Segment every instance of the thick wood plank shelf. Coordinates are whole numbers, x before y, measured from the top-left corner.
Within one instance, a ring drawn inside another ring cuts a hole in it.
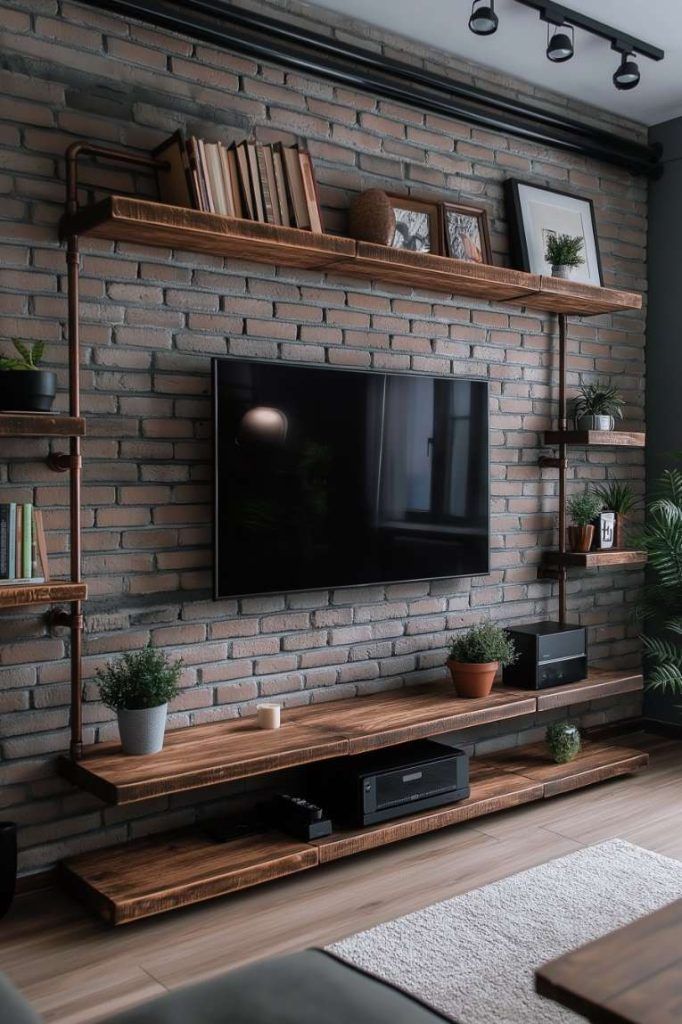
[[[617,431],[576,430],[572,431],[553,431],[545,432],[544,439],[545,445],[554,447],[563,444],[578,447],[600,446],[605,447],[627,447],[640,448],[645,447],[646,437],[645,432]]]
[[[595,550],[584,553],[567,551],[562,555],[557,551],[546,552],[543,559],[545,566],[554,567],[560,566],[589,568],[615,566],[633,566],[646,564],[648,558],[646,551],[631,549],[607,549],[605,550]]]
[[[538,710],[561,706],[564,699],[574,704],[643,688],[641,675],[630,672],[597,670],[589,673],[587,679],[567,687],[558,687],[537,692],[498,686],[489,697],[476,701],[457,698],[449,680],[433,686],[417,686],[284,711],[282,729],[273,731],[260,730],[254,717],[169,731],[162,753],[145,757],[124,756],[118,743],[96,744],[85,749],[83,759],[77,762],[65,757],[60,760],[60,771],[72,782],[109,803],[125,804],[257,775],[346,754],[353,754],[500,720],[533,714]]]
[[[639,294],[556,279],[509,269],[364,243],[341,237],[235,219],[128,197],[112,196],[84,208],[75,215],[61,221],[62,238],[77,234],[112,240],[167,247],[308,269],[326,268],[367,279],[485,299],[511,302],[546,311],[590,315],[641,308],[642,298]]]
[[[154,836],[113,848],[83,854],[62,863],[63,878],[76,894],[109,923],[121,924],[279,878],[347,856],[601,781],[607,778],[633,773],[646,764],[649,756],[638,751],[588,742],[578,758],[566,765],[554,765],[541,745],[517,749],[471,763],[471,794],[467,801],[358,830],[340,831],[309,844],[295,842],[275,832],[250,836],[222,843],[214,843],[195,828],[174,834]]]
[[[69,602],[87,599],[87,586],[83,583],[73,583],[66,581],[56,581],[51,583],[32,584],[28,583],[4,584],[0,585],[0,608],[7,608],[56,602]]]
[[[86,431],[84,418],[49,414],[31,413],[10,413],[2,412],[0,416],[0,437],[61,437],[84,436]]]

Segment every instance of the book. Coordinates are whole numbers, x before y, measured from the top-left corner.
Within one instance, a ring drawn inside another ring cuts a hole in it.
[[[10,508],[9,504],[0,505],[0,579],[6,579],[10,578],[9,569],[9,526]]]
[[[207,205],[207,211],[214,213],[216,212],[208,171],[207,160],[204,140],[197,139],[198,165],[200,177],[203,183]]]
[[[303,184],[302,172],[297,147],[282,148],[282,154],[290,202],[293,213],[293,220],[296,227],[303,229],[310,229],[310,221]]]
[[[277,186],[275,176],[273,146],[264,146],[264,152],[266,173],[268,188],[270,193],[273,210],[274,223],[280,225],[282,224],[279,200],[277,192]]]
[[[248,156],[245,142],[235,146],[235,155],[238,166],[240,188],[244,203],[247,219],[256,220],[255,209],[251,184]]]
[[[197,208],[202,211],[209,211],[208,201],[201,172],[198,144],[195,137],[192,137],[188,140],[187,147],[188,156],[197,199]]]
[[[37,576],[41,576],[46,582],[50,580],[50,575],[47,549],[42,510],[34,508],[33,514],[35,543],[36,549],[36,556],[34,572]]]
[[[262,145],[256,145],[256,153],[258,170],[263,198],[263,205],[266,222],[272,224],[277,223],[275,212],[275,198],[272,192],[270,178],[268,174],[267,159],[267,149]],[[274,186],[274,172],[273,174],[272,186]]]
[[[154,149],[151,154],[153,158],[164,161],[168,164],[168,168],[157,168],[156,173],[157,183],[161,202],[182,207],[194,207],[198,205],[189,158],[188,149],[182,131],[178,130],[166,140]]]
[[[21,579],[29,579],[32,577],[32,517],[33,507],[31,503],[26,503],[21,506],[22,514],[21,541]]]
[[[307,152],[299,149],[298,153],[303,181],[303,186],[310,224],[311,231],[315,233],[323,233],[322,218],[318,190],[310,156]]]
[[[243,218],[247,215],[244,210],[239,180],[239,171],[236,152],[234,148],[226,149],[227,162],[229,169],[229,180],[232,193],[232,198],[234,210],[234,216],[238,218]]]
[[[222,215],[227,215],[227,207],[219,150],[219,144],[215,143],[205,142],[203,146],[205,157],[207,175],[215,213]]]
[[[264,223],[266,219],[262,195],[261,185],[256,152],[256,144],[247,142],[245,145],[248,161],[250,179],[254,205],[255,219]]]
[[[228,158],[228,152],[223,144],[218,144],[218,153],[222,180],[223,192],[226,209],[226,216],[235,217],[235,211],[233,193],[231,183],[231,173]]]
[[[280,212],[280,219],[283,226],[291,226],[291,215],[288,202],[284,164],[282,154],[282,147],[281,143],[277,143],[273,148],[273,163],[277,195]]]

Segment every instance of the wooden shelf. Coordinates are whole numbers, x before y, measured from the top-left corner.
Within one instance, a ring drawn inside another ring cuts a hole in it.
[[[618,776],[632,773],[646,765],[649,755],[627,748],[588,743],[576,760],[565,765],[555,765],[541,745],[512,750],[471,763],[471,795],[466,801],[357,830],[341,831],[307,845],[275,833],[259,834],[219,843],[210,840],[198,828],[137,840],[121,846],[76,856],[61,864],[65,882],[87,904],[111,924],[121,924],[219,896],[381,846]]]
[[[613,566],[633,566],[645,564],[648,558],[646,551],[630,549],[608,549],[606,550],[596,550],[584,553],[578,552],[566,552],[561,556],[558,551],[546,552],[544,556],[544,564],[550,567],[560,566],[589,568]]]
[[[125,804],[254,776],[341,755],[357,753],[505,719],[534,714],[537,710],[582,702],[643,688],[641,675],[628,671],[594,670],[581,682],[538,692],[498,686],[487,699],[473,700],[457,698],[449,681],[433,686],[418,686],[283,711],[283,728],[271,732],[259,729],[253,717],[169,731],[162,753],[140,757],[122,755],[119,743],[96,744],[85,749],[82,761],[60,758],[60,772],[73,783],[112,804]]]
[[[563,444],[579,447],[595,446],[612,447],[623,447],[644,448],[646,441],[646,436],[645,432],[619,431],[599,431],[591,430],[575,431],[553,431],[545,432],[544,439],[545,445],[554,447]]]
[[[16,584],[0,584],[0,608],[7,608],[56,602],[69,602],[87,599],[87,586],[83,583],[76,584],[66,581],[55,581],[48,583],[34,584],[17,582]]]
[[[640,294],[555,279],[508,269],[365,243],[346,238],[224,217],[199,211],[121,196],[113,196],[81,209],[75,216],[62,220],[61,228],[62,238],[75,234],[251,260],[259,262],[310,269],[327,269],[367,279],[485,299],[511,302],[550,312],[585,315],[640,309],[643,301]]]
[[[84,418],[72,417],[59,415],[34,413],[14,413],[0,412],[0,437],[63,437],[84,436],[86,431]]]

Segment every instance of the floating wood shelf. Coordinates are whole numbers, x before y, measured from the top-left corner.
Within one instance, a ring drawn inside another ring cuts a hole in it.
[[[307,845],[274,833],[253,835],[220,843],[212,841],[197,827],[181,832],[150,837],[112,848],[85,853],[62,863],[63,878],[73,891],[110,924],[122,924],[252,886],[371,849],[621,775],[631,774],[646,765],[649,756],[636,750],[588,742],[576,760],[564,765],[554,765],[541,745],[513,750],[471,763],[471,795],[466,801],[357,830],[337,832]]]
[[[586,679],[572,685],[535,692],[500,686],[487,698],[475,701],[457,698],[449,682],[432,686],[417,686],[345,700],[285,710],[281,730],[261,731],[253,717],[174,730],[168,733],[162,753],[141,757],[122,755],[119,743],[98,744],[86,748],[82,760],[60,759],[60,772],[75,784],[112,804],[126,804],[270,772],[346,754],[354,754],[434,735],[534,713],[541,710],[642,689],[642,675],[627,671],[591,670]]]
[[[619,431],[599,431],[591,430],[579,431],[553,431],[545,432],[544,439],[546,446],[557,446],[561,444],[578,447],[598,446],[611,447],[628,447],[641,448],[645,446],[647,435],[643,432]]]
[[[632,566],[645,564],[648,557],[646,551],[630,549],[609,549],[605,550],[596,550],[584,553],[567,551],[562,555],[557,551],[546,552],[544,556],[544,564],[549,567],[561,566],[590,568],[612,566]]]
[[[49,414],[29,413],[10,413],[2,412],[0,416],[0,437],[61,437],[84,436],[86,431],[84,418]]]
[[[121,196],[113,196],[81,209],[77,214],[61,221],[61,237],[81,235],[185,250],[308,269],[327,269],[367,279],[485,299],[507,301],[550,312],[585,315],[640,309],[643,301],[640,294],[556,279],[509,269],[385,247],[336,236],[224,217],[199,211]]]
[[[66,581],[56,581],[48,583],[34,584],[20,582],[0,585],[0,608],[7,608],[58,602],[69,602],[87,599],[87,587],[85,583],[73,583]]]

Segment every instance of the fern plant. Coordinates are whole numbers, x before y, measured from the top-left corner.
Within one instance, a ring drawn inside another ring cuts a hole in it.
[[[545,258],[553,266],[562,266],[577,267],[586,262],[582,253],[584,242],[582,237],[565,234],[551,234],[547,239]]]
[[[653,632],[641,637],[645,653],[647,682],[650,688],[682,695],[682,611],[682,471],[675,468],[664,472],[658,484],[653,500],[648,507],[646,523],[639,541],[648,554],[649,565],[657,578],[646,585],[638,611],[643,619],[648,622]]]

